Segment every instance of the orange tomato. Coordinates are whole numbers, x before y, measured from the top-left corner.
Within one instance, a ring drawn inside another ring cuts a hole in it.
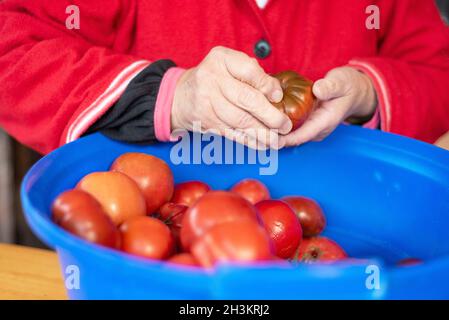
[[[112,171],[117,171],[125,174],[134,180],[141,190],[145,198],[146,206],[146,211],[148,215],[152,214],[165,203],[169,201],[172,198],[174,186],[174,181],[172,172],[166,162],[156,157],[142,153],[125,153],[115,160],[110,169]]]
[[[115,225],[119,225],[127,219],[136,216],[142,216],[146,214],[145,201],[143,195],[136,183],[126,175],[119,172],[94,172],[86,176],[78,183],[77,188],[82,190],[92,195],[102,206],[105,211],[113,221]]]

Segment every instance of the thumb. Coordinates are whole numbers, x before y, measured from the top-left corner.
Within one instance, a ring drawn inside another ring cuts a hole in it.
[[[314,95],[320,100],[325,101],[339,97],[344,95],[344,88],[341,84],[341,82],[335,79],[331,78],[325,78],[319,80],[314,83],[313,90]]]

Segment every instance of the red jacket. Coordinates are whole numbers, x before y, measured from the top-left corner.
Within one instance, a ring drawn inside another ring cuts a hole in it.
[[[212,47],[219,45],[237,49],[254,56],[254,46],[262,38],[271,43],[272,51],[268,58],[258,60],[267,72],[272,73],[287,69],[293,69],[313,79],[321,78],[334,67],[350,64],[366,72],[373,80],[378,93],[382,129],[432,142],[449,129],[449,30],[444,26],[433,0],[270,0],[264,10],[258,8],[254,0],[172,0],[168,1],[146,0],[57,0],[4,0],[0,5],[0,125],[20,141],[44,153],[77,138],[115,102],[133,77],[153,60],[167,58],[185,68],[197,65]],[[380,9],[380,30],[369,30],[364,26],[367,18],[366,8],[375,3]],[[66,29],[67,16],[66,7],[73,4],[80,8],[80,29]]]

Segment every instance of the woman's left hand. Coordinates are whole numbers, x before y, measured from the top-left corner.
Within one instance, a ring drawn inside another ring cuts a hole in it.
[[[316,81],[313,87],[313,92],[318,100],[318,106],[315,110],[301,127],[285,136],[281,136],[281,145],[292,146],[302,144],[309,141],[321,141],[326,137],[341,123],[350,117],[365,118],[373,115],[377,106],[377,96],[373,85],[370,78],[363,73],[351,67],[340,67],[332,70],[327,74],[325,78]]]

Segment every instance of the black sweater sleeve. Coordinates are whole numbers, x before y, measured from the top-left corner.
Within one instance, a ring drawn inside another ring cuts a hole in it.
[[[166,71],[170,68],[176,66],[171,60],[158,60],[150,65],[142,71],[128,84],[127,88],[119,100],[98,120],[87,130],[86,135],[98,131],[113,139],[125,142],[141,144],[156,142],[154,130],[154,110],[161,81]]]

